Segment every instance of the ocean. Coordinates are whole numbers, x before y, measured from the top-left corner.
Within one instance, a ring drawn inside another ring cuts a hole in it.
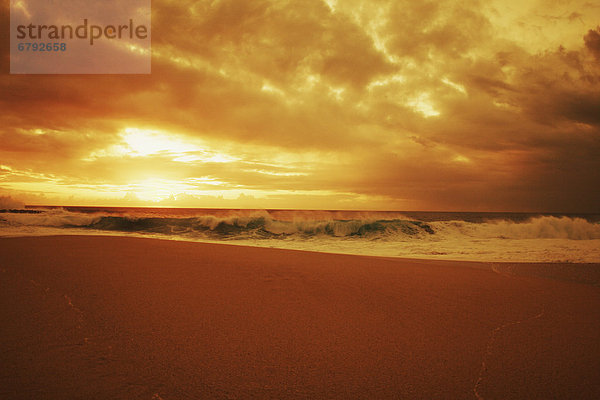
[[[115,235],[230,244],[371,256],[502,262],[553,262],[600,263],[600,214],[545,214],[521,213],[441,212],[261,210],[89,207],[30,207],[22,210],[0,210],[0,236],[77,235]]]

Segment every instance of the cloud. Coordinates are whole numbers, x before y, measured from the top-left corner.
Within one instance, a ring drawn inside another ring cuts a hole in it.
[[[597,61],[600,61],[600,27],[595,30],[589,30],[587,34],[586,34],[584,38],[587,49],[593,54]]]
[[[74,195],[74,202],[121,201],[125,192],[143,199],[185,199],[186,206],[212,204],[221,196],[236,200],[242,192],[253,196],[252,205],[271,204],[328,208],[335,205],[374,204],[383,208],[584,211],[598,211],[600,196],[596,188],[600,169],[600,126],[597,111],[600,107],[600,30],[589,28],[600,12],[575,1],[525,4],[519,2],[343,1],[331,7],[322,1],[161,1],[153,2],[153,73],[149,76],[21,76],[0,74],[0,160],[7,168],[0,177],[0,187],[32,193],[55,192],[59,199]],[[180,153],[165,149],[140,156],[130,149],[117,154],[115,148],[127,149],[125,130],[155,131],[189,147]],[[231,157],[230,162],[214,162],[207,154]],[[8,32],[0,31],[0,46],[6,46]],[[6,6],[2,6],[0,19],[8,21]]]
[[[20,209],[24,208],[24,204],[20,201],[12,198],[13,197],[7,196],[0,196],[0,210],[13,209]]]

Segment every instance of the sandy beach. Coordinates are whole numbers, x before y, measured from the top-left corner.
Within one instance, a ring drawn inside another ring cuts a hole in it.
[[[122,237],[59,236],[0,239],[0,399],[347,399],[600,399],[600,289],[597,278],[600,265],[495,264],[393,259]]]

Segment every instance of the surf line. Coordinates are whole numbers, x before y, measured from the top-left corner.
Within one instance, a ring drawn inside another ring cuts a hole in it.
[[[484,400],[484,399],[479,392],[479,388],[485,377],[487,370],[487,361],[488,357],[492,355],[492,348],[497,339],[500,332],[512,326],[518,325],[526,322],[541,318],[545,314],[545,310],[546,309],[542,308],[541,312],[531,317],[521,320],[506,323],[502,325],[497,327],[491,332],[482,361],[478,378],[473,389],[474,394],[478,400]]]

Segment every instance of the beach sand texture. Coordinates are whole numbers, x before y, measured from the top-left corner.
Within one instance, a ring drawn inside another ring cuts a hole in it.
[[[564,274],[578,266],[548,265],[558,280],[534,276],[543,266],[391,259],[135,238],[79,236],[0,238],[0,398],[5,399],[325,399],[600,399],[600,288],[595,277]],[[597,274],[599,265],[585,265],[579,270]]]

